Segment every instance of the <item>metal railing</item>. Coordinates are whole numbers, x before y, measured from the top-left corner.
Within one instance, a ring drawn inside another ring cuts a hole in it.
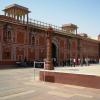
[[[31,19],[29,19],[28,24],[32,25],[36,27],[42,28],[43,29],[47,29],[48,27],[52,27],[55,32],[66,33],[70,33],[66,30],[62,29],[62,27],[58,27],[58,26],[46,23],[39,21]]]

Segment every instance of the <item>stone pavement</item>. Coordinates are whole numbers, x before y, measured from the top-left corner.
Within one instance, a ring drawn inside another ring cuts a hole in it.
[[[40,69],[35,69],[35,80],[34,77],[34,69],[32,68],[23,68],[18,69],[12,69],[0,70],[0,100],[100,100],[100,89],[96,89],[83,87],[71,85],[59,84],[55,83],[43,82],[39,81],[38,74]]]
[[[82,74],[91,75],[100,76],[100,64],[92,64],[88,66],[82,66],[70,67],[66,66],[62,67],[57,67],[56,66],[55,71],[59,72],[60,70],[60,72],[69,73]]]

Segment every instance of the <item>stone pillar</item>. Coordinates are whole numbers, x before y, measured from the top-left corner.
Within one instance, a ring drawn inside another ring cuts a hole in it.
[[[28,12],[27,14],[27,25],[28,23],[29,17],[28,16]]]
[[[4,12],[5,14],[3,15],[7,16],[7,14],[8,13]]]
[[[10,13],[8,13],[8,17],[10,17]]]
[[[15,8],[13,11],[13,17],[15,20]]]
[[[20,20],[22,23],[22,16],[20,16]]]
[[[45,69],[48,70],[54,70],[54,67],[52,63],[52,57],[51,59],[52,52],[52,48],[51,35],[53,31],[51,27],[49,29],[48,27],[47,34],[47,55]]]
[[[27,35],[26,33],[27,38],[27,42],[29,45],[29,39],[30,41],[29,36],[29,31],[28,20],[28,12],[26,16],[27,28]]]
[[[76,36],[77,34],[77,27],[76,29]]]
[[[17,21],[19,21],[19,15],[17,15]]]
[[[25,15],[23,15],[23,23],[25,23]]]

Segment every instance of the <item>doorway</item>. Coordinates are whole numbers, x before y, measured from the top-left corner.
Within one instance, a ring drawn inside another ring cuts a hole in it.
[[[57,60],[57,48],[55,44],[53,42],[52,45],[52,58],[56,58]]]

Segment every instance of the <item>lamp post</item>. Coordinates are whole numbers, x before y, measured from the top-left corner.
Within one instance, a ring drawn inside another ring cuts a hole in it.
[[[47,54],[45,68],[47,70],[54,70],[54,67],[52,63],[52,56],[51,58],[52,52],[52,44],[51,40],[53,31],[52,27],[49,27],[46,32],[47,36],[46,38],[47,46]]]

